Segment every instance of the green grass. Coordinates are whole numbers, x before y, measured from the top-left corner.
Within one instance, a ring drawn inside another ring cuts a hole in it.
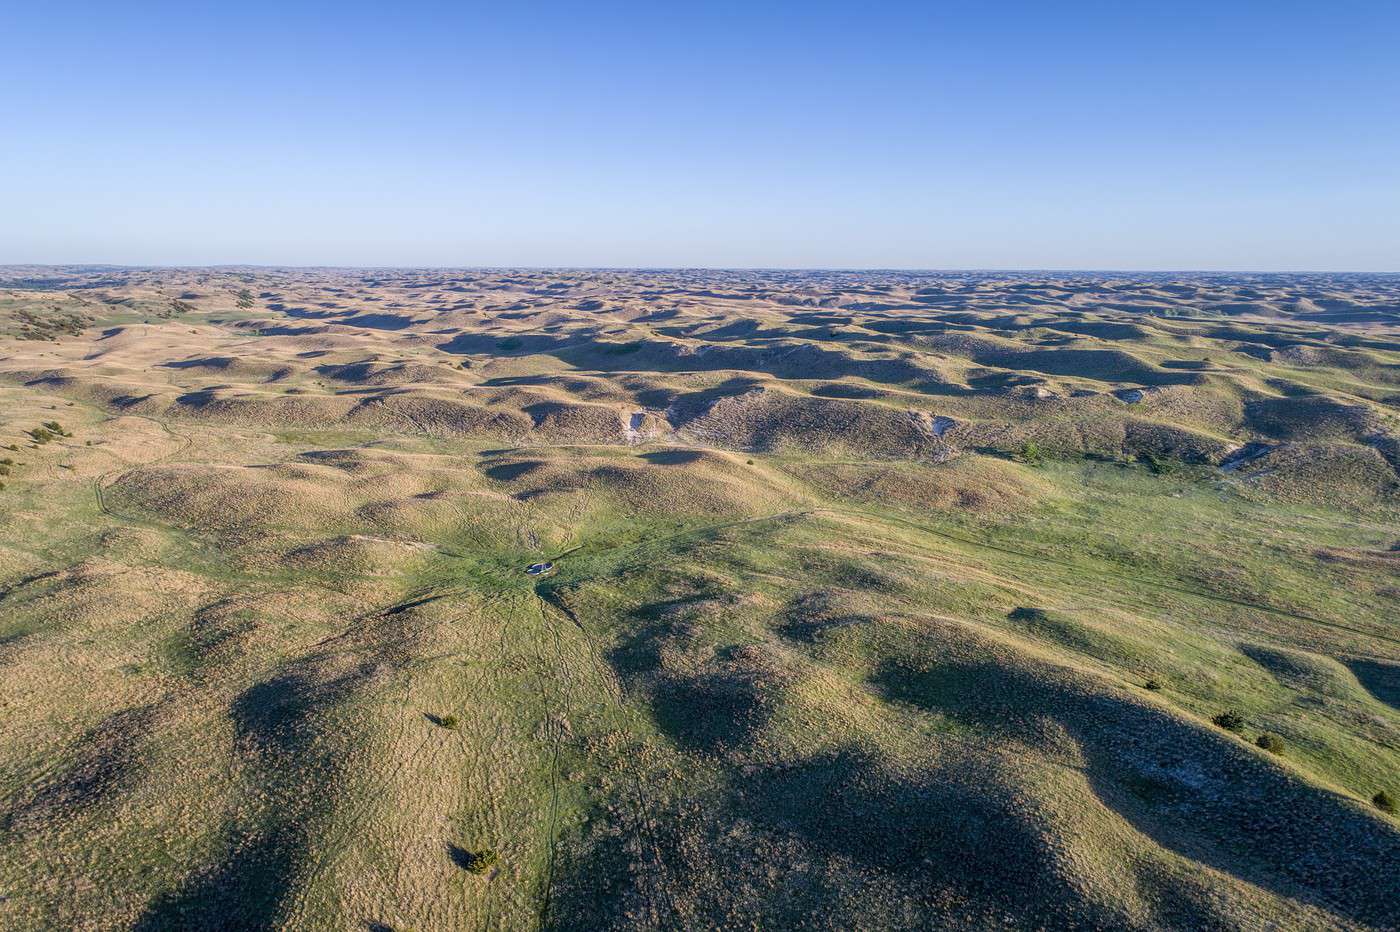
[[[191,445],[172,453],[52,442],[31,454],[0,501],[4,537],[0,643],[7,666],[0,781],[10,830],[0,842],[0,880],[10,927],[184,926],[603,927],[623,916],[639,927],[726,927],[742,916],[779,928],[818,918],[833,927],[1023,924],[1362,925],[1381,881],[1355,870],[1344,890],[1295,866],[1385,856],[1390,823],[1378,795],[1400,770],[1400,712],[1351,671],[1397,656],[1391,563],[1318,557],[1319,550],[1382,551],[1396,540],[1393,504],[1363,510],[1245,495],[1241,482],[1167,456],[1112,463],[1014,438],[1021,459],[892,466],[947,485],[992,479],[1029,492],[1010,502],[917,508],[800,478],[837,454],[724,449],[699,486],[734,480],[751,497],[697,499],[687,463],[631,447],[380,433],[343,427],[228,426],[173,414],[158,422]],[[420,483],[394,484],[413,463],[340,482],[323,521],[304,523],[296,509],[221,531],[143,508],[117,481],[142,463],[227,462],[257,468],[318,449],[433,455]],[[394,533],[417,544],[378,573],[331,563],[302,569],[283,555],[340,535],[384,533],[368,510],[389,498],[445,503]],[[519,357],[484,361],[475,393],[512,392],[555,363]],[[563,478],[542,493],[526,479],[490,478],[492,465],[539,456]],[[111,443],[109,413],[84,402],[63,413],[65,431]],[[7,435],[43,422],[58,399],[11,386],[0,401],[28,405]],[[599,468],[645,463],[655,502],[597,477]],[[1134,351],[1174,362],[1182,347],[1156,336]],[[846,452],[852,478],[892,467]],[[874,403],[903,416],[912,391]],[[523,568],[547,558],[558,572],[536,580]],[[631,357],[636,342],[614,343],[598,355]],[[683,387],[713,387],[728,376],[710,372]],[[1001,417],[998,397],[965,401]]]

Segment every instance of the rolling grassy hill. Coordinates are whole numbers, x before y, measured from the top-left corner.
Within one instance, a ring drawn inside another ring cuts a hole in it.
[[[0,269],[0,776],[0,923],[13,929],[908,928],[1393,928],[1399,911],[1400,823],[1383,805],[1400,792],[1400,280],[1379,276],[1027,276],[839,273],[65,269]]]

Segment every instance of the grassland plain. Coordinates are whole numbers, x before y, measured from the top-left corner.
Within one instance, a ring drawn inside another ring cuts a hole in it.
[[[1400,282],[1385,276],[1046,275],[728,272],[150,270],[0,268],[0,924],[11,929],[907,928],[1384,929],[1400,926],[1400,824],[1384,804],[1400,795]]]

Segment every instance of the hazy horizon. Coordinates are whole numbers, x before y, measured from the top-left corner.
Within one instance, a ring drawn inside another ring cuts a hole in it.
[[[1006,274],[1011,275],[1195,275],[1374,276],[1387,277],[1400,276],[1400,270],[1320,269],[1170,268],[1034,268],[1030,267],[928,268],[886,266],[845,267],[833,266],[574,265],[526,264],[507,265],[447,264],[312,264],[224,262],[184,264],[87,262],[0,262],[0,269],[18,268],[143,270],[162,271],[197,270],[348,271],[500,272],[508,271],[549,272],[674,272],[831,273],[836,274],[887,273],[942,275]]]

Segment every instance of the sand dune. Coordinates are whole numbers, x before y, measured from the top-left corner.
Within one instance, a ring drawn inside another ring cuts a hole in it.
[[[1400,828],[1386,801],[1399,795],[1400,279],[1385,276],[534,270],[126,269],[0,267],[0,825],[0,926],[17,929],[906,928],[1393,929]]]

